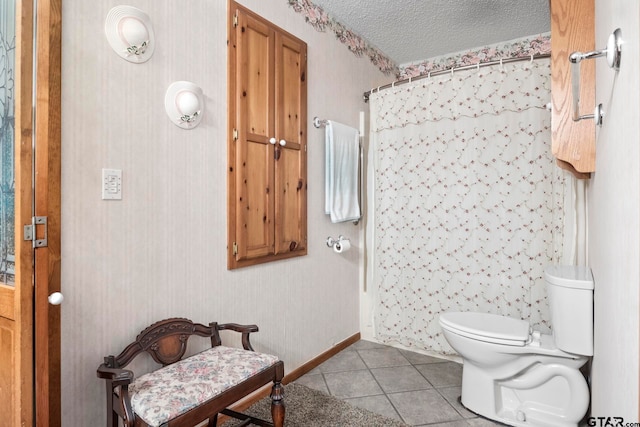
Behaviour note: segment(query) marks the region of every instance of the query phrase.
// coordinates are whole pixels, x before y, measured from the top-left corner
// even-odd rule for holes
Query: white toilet
[[[593,354],[593,280],[590,271],[584,267],[568,266],[553,266],[547,268],[544,273],[550,307],[553,335],[542,334],[538,331],[532,331],[527,321],[492,314],[468,312],[453,312],[441,314],[438,320],[448,342],[464,359],[461,402],[468,409],[482,416],[513,426],[576,426],[586,413],[590,398],[588,385],[580,369]]]

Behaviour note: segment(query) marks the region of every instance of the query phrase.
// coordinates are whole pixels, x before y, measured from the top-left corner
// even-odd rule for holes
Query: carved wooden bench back
[[[189,338],[193,335],[211,338],[211,347],[218,346],[221,342],[216,321],[207,326],[182,318],[172,318],[157,322],[145,329],[137,336],[135,341],[127,346],[118,356],[111,356],[105,357],[105,364],[110,368],[124,368],[138,355],[143,352],[148,352],[156,362],[165,366],[181,360],[185,353]]]

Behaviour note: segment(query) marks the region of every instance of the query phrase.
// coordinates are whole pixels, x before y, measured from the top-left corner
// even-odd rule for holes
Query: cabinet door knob
[[[282,139],[279,142],[280,146],[285,146],[286,144],[286,140]]]
[[[273,145],[275,145],[277,141],[276,138],[273,137],[269,139],[269,143]]]

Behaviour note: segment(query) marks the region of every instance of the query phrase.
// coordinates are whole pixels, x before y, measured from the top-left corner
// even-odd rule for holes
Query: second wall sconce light
[[[109,12],[105,21],[105,34],[110,45],[117,54],[129,62],[138,63],[146,62],[152,56],[154,49],[154,34],[152,25],[148,15],[144,12],[134,7],[125,5],[120,5],[112,8]]]
[[[202,89],[194,83],[187,81],[176,81],[170,85],[165,94],[165,107],[167,114],[172,122],[183,129],[191,129],[197,126],[201,121],[204,109],[204,99]]]

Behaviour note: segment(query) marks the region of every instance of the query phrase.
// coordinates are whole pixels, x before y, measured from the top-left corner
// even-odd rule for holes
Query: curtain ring
[[[454,68],[452,65],[451,71],[451,75],[453,78],[454,72]]]
[[[531,54],[531,63],[533,63],[534,59],[534,54]]]

